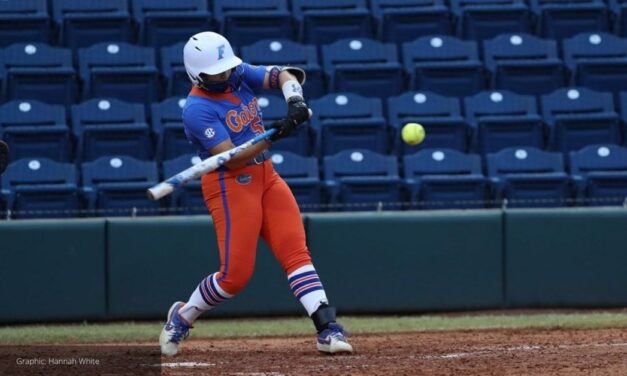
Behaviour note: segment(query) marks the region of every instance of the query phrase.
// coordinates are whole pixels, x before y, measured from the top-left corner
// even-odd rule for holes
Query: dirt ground
[[[201,375],[263,376],[348,375],[530,375],[584,375],[627,376],[627,329],[607,329],[603,330],[486,330],[357,335],[349,337],[357,352],[351,355],[333,356],[317,353],[314,336],[199,340],[191,339],[183,343],[180,354],[174,357],[161,357],[156,341],[148,343],[119,343],[88,345],[5,346],[0,349],[0,375]],[[101,361],[99,366],[51,365],[51,358],[78,359],[95,355]],[[19,359],[25,359],[48,359],[48,365],[23,365]]]
[[[263,338],[212,340],[190,340],[183,345],[180,356],[164,359],[163,375],[232,375],[236,376],[325,375],[573,375],[627,375],[627,330],[497,330],[358,335],[350,337],[357,353],[347,356],[332,356],[320,354],[316,352],[313,338]]]

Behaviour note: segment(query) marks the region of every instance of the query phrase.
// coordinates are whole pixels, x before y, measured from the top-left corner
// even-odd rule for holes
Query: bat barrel
[[[174,188],[171,184],[164,182],[162,182],[152,187],[147,190],[147,194],[149,198],[150,199],[154,201],[158,200],[169,194],[173,192]]]

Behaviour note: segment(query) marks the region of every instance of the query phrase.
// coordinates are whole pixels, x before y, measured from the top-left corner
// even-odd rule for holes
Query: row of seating
[[[314,113],[308,125],[301,127],[291,136],[274,145],[272,149],[321,157],[334,154],[348,148],[363,148],[383,154],[407,155],[426,148],[444,148],[484,154],[515,146],[530,146],[567,153],[592,144],[622,144],[627,137],[627,92],[622,92],[616,105],[611,93],[601,93],[582,88],[567,88],[539,98],[520,95],[507,91],[485,91],[461,100],[455,97],[445,97],[429,92],[407,92],[400,96],[389,98],[386,104],[378,98],[369,98],[350,93],[336,93],[308,102]],[[143,160],[167,160],[195,151],[186,138],[181,117],[185,97],[172,97],[160,103],[155,103],[147,114],[142,105],[123,102],[115,99],[95,98],[73,106],[68,118],[62,106],[45,104],[37,101],[13,101],[0,106],[0,137],[11,145],[12,160],[33,157],[42,157],[64,162],[90,161],[106,155],[124,155]],[[257,100],[266,126],[286,115],[287,107],[282,97],[262,95]],[[413,147],[403,143],[399,136],[401,128],[409,122],[418,122],[426,128],[427,138],[422,144]]]
[[[395,158],[364,150],[346,150],[335,155],[325,157],[321,176],[315,158],[299,156],[288,152],[275,152],[272,157],[273,164],[289,185],[304,211],[320,211],[327,207],[343,210],[358,210],[418,208],[475,208],[490,207],[508,200],[508,205],[522,207],[572,205],[577,197],[589,205],[623,205],[627,199],[627,149],[613,145],[594,145],[570,154],[569,171],[565,166],[562,154],[546,152],[531,147],[506,149],[486,156],[486,174],[483,173],[481,159],[478,155],[465,154],[449,149],[427,149],[405,157],[401,175]],[[81,164],[80,177],[74,165],[59,163],[46,159],[22,159],[11,164],[2,178],[2,197],[4,208],[18,218],[35,217],[77,217],[82,208],[87,215],[127,215],[135,210],[140,215],[177,212],[182,214],[205,213],[204,202],[198,181],[193,182],[174,193],[161,203],[147,200],[146,190],[160,180],[156,163],[125,157],[103,157],[95,161]],[[187,155],[163,163],[164,176],[170,176],[200,161],[197,156]]]
[[[215,29],[227,35],[235,45],[248,44],[262,38],[296,38],[304,43],[323,44],[332,42],[341,37],[376,37],[383,41],[401,42],[432,34],[455,34],[464,38],[489,39],[500,33],[514,31],[531,33],[536,32],[542,36],[561,39],[586,31],[613,31],[624,36],[627,30],[626,4],[623,0],[608,0],[607,4],[602,0],[321,0],[125,0],[9,0],[0,2],[0,18],[5,26],[0,29],[0,42],[5,45],[17,42],[54,42],[74,49],[105,41],[136,42],[155,47],[160,47],[176,43],[199,31]]]
[[[444,36],[424,37],[403,45],[401,61],[395,45],[381,43],[367,39],[344,39],[322,47],[322,69],[315,48],[289,41],[264,40],[242,48],[241,58],[254,64],[293,64],[306,70],[309,77],[304,91],[308,98],[317,98],[329,92],[344,91],[384,98],[409,90],[427,90],[446,95],[467,96],[489,88],[536,95],[545,94],[567,85],[579,85],[599,90],[618,92],[627,87],[627,40],[609,34],[585,33],[563,42],[562,61],[555,41],[541,39],[525,34],[505,34],[484,43],[482,61],[477,43]],[[41,44],[14,44],[0,51],[0,99],[32,99],[69,106],[82,100],[97,97],[115,97],[128,101],[149,104],[169,96],[187,94],[191,86],[183,65],[183,41],[173,46],[161,48],[158,60],[153,49],[121,43],[103,43],[79,50],[76,70],[70,50]]]

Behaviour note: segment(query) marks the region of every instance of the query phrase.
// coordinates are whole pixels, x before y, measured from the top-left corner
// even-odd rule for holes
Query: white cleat
[[[336,323],[330,323],[327,329],[323,330],[318,336],[317,341],[317,348],[319,351],[331,354],[340,353],[353,353],[353,348],[346,338],[343,327]]]
[[[189,336],[189,330],[192,326],[187,323],[178,313],[179,309],[186,303],[180,302],[175,302],[168,311],[167,321],[162,330],[160,336],[160,345],[162,354],[168,356],[175,356],[178,352],[178,347],[180,342]]]

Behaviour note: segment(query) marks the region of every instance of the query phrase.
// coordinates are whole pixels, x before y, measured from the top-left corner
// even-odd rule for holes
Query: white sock
[[[179,310],[179,314],[189,323],[192,324],[202,313],[211,309],[226,300],[233,297],[233,295],[226,293],[218,284],[214,273],[203,279],[194,291],[185,305]]]
[[[297,299],[301,302],[310,317],[318,308],[322,304],[328,304],[328,300],[322,284],[313,265],[309,264],[301,267],[288,275],[288,282],[293,293]]]

